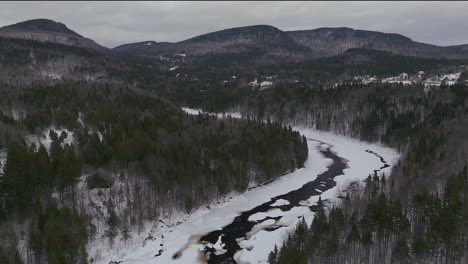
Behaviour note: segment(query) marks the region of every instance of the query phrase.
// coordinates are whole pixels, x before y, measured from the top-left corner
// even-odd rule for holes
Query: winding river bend
[[[289,211],[294,207],[301,206],[301,202],[306,200],[312,196],[319,195],[325,191],[334,187],[336,183],[333,179],[335,176],[343,174],[343,171],[346,167],[346,163],[328,148],[321,151],[322,155],[332,160],[333,162],[326,171],[321,174],[314,180],[303,185],[301,188],[273,198],[269,201],[241,214],[235,218],[233,222],[222,229],[214,231],[201,238],[200,241],[215,244],[221,235],[221,240],[224,245],[225,253],[216,255],[213,248],[205,247],[206,251],[210,253],[208,260],[208,264],[231,263],[236,263],[234,259],[234,254],[241,249],[236,240],[243,238],[252,230],[254,226],[266,220],[273,219],[276,221],[280,220],[281,216],[273,217],[268,216],[260,220],[253,221],[249,221],[250,217],[255,214],[264,212],[265,213],[273,209],[279,209],[282,211]],[[288,201],[288,204],[273,206],[280,199]],[[275,230],[282,226],[272,225],[266,228],[267,231]],[[310,210],[315,210],[311,205]]]
[[[328,166],[327,170],[319,175],[312,181],[305,184],[300,188],[272,198],[269,202],[264,203],[248,211],[243,212],[238,216],[228,225],[219,230],[214,231],[200,238],[200,242],[206,244],[205,249],[208,264],[218,264],[223,263],[230,264],[237,263],[234,259],[234,254],[241,249],[238,243],[239,240],[245,239],[249,232],[257,225],[268,220],[274,220],[276,224],[283,216],[268,216],[268,212],[275,209],[279,209],[284,212],[289,211],[293,208],[299,206],[303,206],[302,202],[313,196],[316,196],[336,186],[335,177],[342,174],[347,165],[343,159],[330,150],[331,146],[323,142],[320,142],[322,146],[327,145],[326,150],[320,150],[321,154],[325,157],[332,160],[332,164]],[[366,152],[376,155],[384,165],[379,169],[374,171],[375,173],[389,166],[383,157],[372,151],[366,150]],[[217,253],[211,245],[215,244],[220,238],[223,245],[223,253]],[[281,225],[271,224],[262,229],[266,231],[273,231],[282,227]],[[263,219],[255,220],[249,220],[249,218],[258,213],[267,213]],[[310,211],[315,211],[314,206],[309,206]],[[287,201],[286,203],[276,203],[280,200]],[[177,258],[176,254],[173,258]]]

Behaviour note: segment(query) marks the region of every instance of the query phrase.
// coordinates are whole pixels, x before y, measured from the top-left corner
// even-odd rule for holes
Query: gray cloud
[[[339,27],[343,26],[361,29],[403,34],[417,41],[441,45],[468,44],[468,2],[0,2],[0,25],[7,25],[34,18],[47,18],[61,22],[77,32],[107,47],[113,47],[125,43],[149,40],[175,42],[208,32],[234,27],[259,24],[272,25],[284,30],[312,29],[319,27]]]

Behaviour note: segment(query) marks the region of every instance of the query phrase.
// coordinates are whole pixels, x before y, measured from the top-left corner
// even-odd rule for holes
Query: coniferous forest
[[[466,144],[462,135],[467,128],[466,114],[468,110],[466,85],[458,85],[425,92],[422,86],[409,87],[382,84],[366,86],[354,84],[327,90],[299,88],[283,105],[282,109],[262,109],[256,113],[272,113],[279,120],[288,120],[293,123],[306,122],[319,128],[357,137],[367,141],[379,141],[402,150],[404,154],[389,176],[368,175],[364,189],[350,188],[342,200],[327,208],[320,203],[312,224],[302,221],[284,243],[270,253],[269,263],[463,263],[464,249],[466,241],[464,222],[466,218],[467,163]],[[276,93],[283,91],[281,86],[266,95],[280,98]],[[262,101],[265,97],[255,97]],[[309,98],[313,103],[302,99]],[[304,92],[310,93],[306,98]],[[258,107],[263,106],[249,103]]]
[[[279,123],[269,122],[262,123],[253,120],[221,119],[205,114],[190,117],[169,102],[143,91],[130,89],[124,86],[90,86],[77,83],[55,85],[40,85],[24,87],[2,87],[2,105],[7,106],[14,101],[14,108],[26,114],[17,120],[5,117],[2,146],[7,152],[0,189],[3,203],[0,212],[3,233],[8,234],[12,229],[12,224],[18,221],[26,221],[29,227],[29,254],[36,263],[87,263],[85,246],[93,228],[89,226],[91,213],[82,202],[88,194],[82,189],[109,188],[113,185],[122,185],[121,192],[115,194],[118,202],[107,204],[107,235],[111,241],[116,235],[126,233],[129,226],[141,228],[145,221],[157,219],[159,215],[181,209],[188,212],[214,199],[221,198],[232,192],[242,192],[253,186],[268,182],[302,165],[307,157],[307,145],[304,137]],[[8,263],[16,263],[16,242],[12,240],[3,242],[0,257]],[[35,134],[50,138],[50,146],[28,140],[28,136]],[[52,125],[68,129],[59,133],[49,127]],[[64,142],[69,135],[73,133],[74,145]],[[123,211],[120,203],[129,203]],[[131,188],[133,192],[128,192],[123,188]]]
[[[389,190],[387,179],[368,176],[365,189],[354,190],[348,194],[338,206],[326,210],[321,200],[317,205],[317,210],[313,221],[310,226],[303,220],[296,227],[294,231],[280,247],[271,252],[268,258],[269,263],[413,263],[459,263],[463,256],[464,244],[464,234],[463,225],[465,200],[464,196],[467,174],[466,165],[463,170],[456,174],[450,176],[440,192],[426,192],[418,193],[407,199],[393,198]]]

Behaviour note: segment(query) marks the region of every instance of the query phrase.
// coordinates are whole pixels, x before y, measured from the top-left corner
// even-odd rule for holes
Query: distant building
[[[407,80],[405,81],[400,82],[405,86],[407,86],[415,84],[415,82]]]
[[[441,86],[441,82],[438,75],[427,78],[425,81],[423,81],[425,89],[426,92],[429,89],[427,88],[439,87]]]
[[[260,85],[260,90],[266,89],[271,87],[273,84],[271,81],[263,81]]]
[[[249,83],[249,85],[253,87],[258,86],[258,82],[256,77],[255,80]]]

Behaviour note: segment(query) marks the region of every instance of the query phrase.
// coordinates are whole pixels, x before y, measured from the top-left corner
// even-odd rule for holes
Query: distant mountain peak
[[[94,42],[94,41],[83,36],[70,29],[62,23],[47,19],[39,18],[41,19],[33,19],[2,27],[0,27],[0,37],[19,39],[23,39],[35,41],[53,43],[70,46],[75,46],[94,49],[100,51],[107,51],[107,49]]]
[[[267,33],[265,34],[275,33],[284,34],[284,32],[277,28],[273,26],[267,25],[250,25],[252,26],[237,27],[221,30],[200,35],[186,40],[181,42],[188,42],[204,40],[214,41],[218,41],[221,39],[232,37],[237,37],[240,35],[256,35],[259,37],[261,36],[258,34]]]
[[[62,23],[58,22],[48,19],[33,19],[6,26],[2,28],[9,29],[24,30],[45,31],[50,32],[61,33],[83,37]]]

